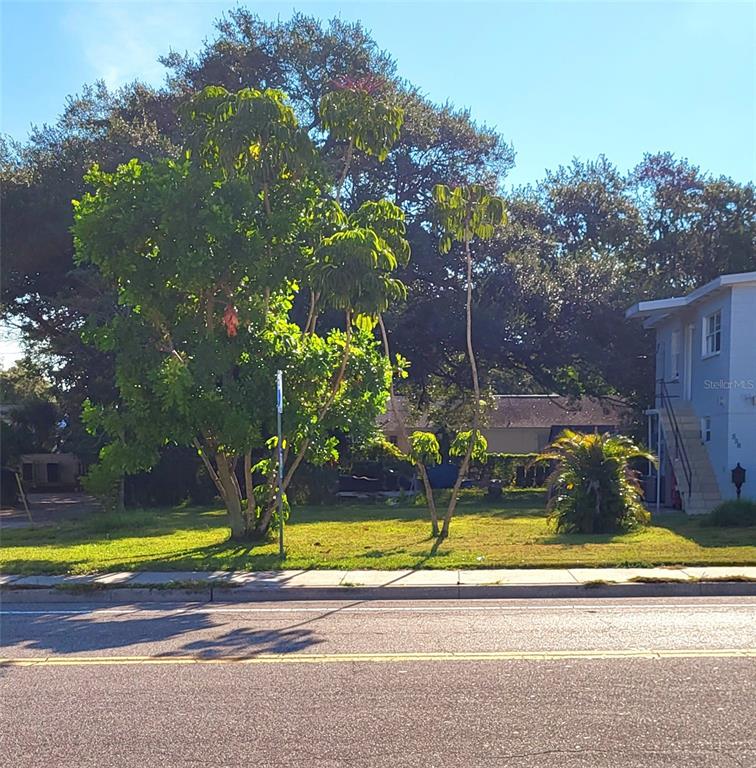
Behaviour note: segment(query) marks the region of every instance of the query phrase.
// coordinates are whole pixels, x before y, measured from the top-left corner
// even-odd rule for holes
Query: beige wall
[[[547,445],[551,428],[521,427],[515,428],[489,428],[482,430],[488,442],[488,451],[495,453],[535,453],[540,451]]]
[[[76,488],[81,471],[80,463],[74,454],[28,454],[21,457],[22,476],[27,490],[36,489],[42,489],[46,487],[67,488]],[[48,479],[48,464],[57,464],[57,481],[51,483]]]

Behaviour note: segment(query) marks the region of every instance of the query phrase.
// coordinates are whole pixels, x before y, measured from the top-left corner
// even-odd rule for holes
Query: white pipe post
[[[656,510],[657,516],[660,511],[660,499],[661,477],[662,466],[663,468],[661,433],[660,413],[658,410],[656,415],[657,423],[657,442],[658,464],[656,474]]]
[[[279,556],[282,562],[285,558],[284,537],[283,491],[283,456],[282,433],[283,391],[283,373],[279,369],[276,376],[276,393],[277,401],[276,405],[277,415],[277,437],[278,459],[278,501],[279,545]]]

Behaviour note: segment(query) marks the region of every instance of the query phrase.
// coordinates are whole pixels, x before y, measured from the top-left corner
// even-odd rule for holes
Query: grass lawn
[[[428,568],[615,566],[756,564],[756,528],[707,528],[681,514],[666,515],[649,527],[629,534],[580,536],[555,534],[544,513],[544,495],[538,491],[509,492],[499,503],[465,498],[452,524],[451,535],[434,554],[424,507],[375,504],[296,508],[287,529],[287,568],[381,569]],[[230,542],[221,509],[134,510],[120,515],[95,513],[85,522],[3,531],[0,543],[0,570],[7,573],[79,573],[127,570],[260,570],[280,568],[276,544],[244,545]]]

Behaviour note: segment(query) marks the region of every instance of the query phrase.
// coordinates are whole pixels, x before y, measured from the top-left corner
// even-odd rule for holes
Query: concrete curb
[[[665,582],[637,582],[586,584],[492,584],[488,585],[460,584],[455,585],[359,586],[300,586],[260,585],[232,587],[210,583],[191,588],[129,587],[65,588],[35,587],[15,588],[11,585],[0,586],[0,603],[78,603],[87,602],[118,604],[142,602],[175,603],[304,601],[373,600],[520,599],[607,598],[727,596],[756,596],[756,582],[730,581],[676,581]]]

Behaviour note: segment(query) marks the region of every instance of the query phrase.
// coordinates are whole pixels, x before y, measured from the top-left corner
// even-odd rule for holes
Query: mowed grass
[[[83,573],[128,570],[260,570],[286,568],[378,569],[613,566],[756,564],[756,528],[708,528],[682,514],[664,515],[648,528],[625,534],[581,536],[556,534],[546,517],[542,492],[508,492],[499,503],[465,498],[452,523],[451,536],[435,549],[425,508],[408,504],[392,507],[382,503],[296,508],[286,530],[287,558],[283,566],[278,559],[276,542],[251,545],[229,542],[222,509],[133,510],[120,515],[95,513],[84,522],[3,531],[0,546],[0,570],[6,573]]]

